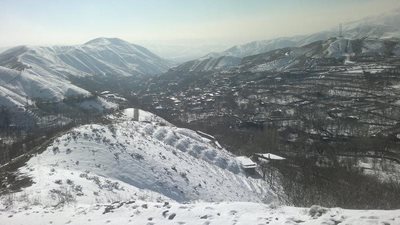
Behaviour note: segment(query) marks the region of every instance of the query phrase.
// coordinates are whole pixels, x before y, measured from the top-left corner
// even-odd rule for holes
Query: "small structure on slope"
[[[237,157],[236,158],[238,162],[239,162],[241,166],[244,171],[250,174],[255,174],[256,171],[254,170],[257,168],[257,164],[254,162],[249,158],[245,156],[239,156]]]
[[[267,162],[275,160],[285,160],[285,158],[271,153],[255,153],[253,157],[256,161],[260,161],[265,163],[265,161]]]
[[[258,163],[260,166],[262,173],[263,171],[263,177],[265,181],[266,176],[266,172],[269,171],[270,173],[269,178],[269,182],[272,183],[272,170],[270,169],[268,170],[269,163],[273,161],[278,161],[285,160],[285,158],[271,153],[255,153],[252,157],[254,161]]]

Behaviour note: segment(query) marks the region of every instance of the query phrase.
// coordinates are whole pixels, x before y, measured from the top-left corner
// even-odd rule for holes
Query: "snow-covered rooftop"
[[[255,163],[249,158],[245,156],[240,156],[236,157],[236,158],[243,168],[246,169],[256,168],[257,166],[257,164]]]
[[[275,160],[283,160],[286,158],[270,153],[258,153],[256,154],[255,155],[268,159]]]

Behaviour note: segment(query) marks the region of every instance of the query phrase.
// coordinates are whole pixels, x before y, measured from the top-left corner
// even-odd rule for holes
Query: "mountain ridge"
[[[299,47],[320,40],[325,40],[334,37],[340,36],[338,27],[334,27],[326,30],[306,35],[300,35],[284,37],[280,37],[271,39],[250,42],[240,45],[236,45],[221,52],[215,52],[207,54],[206,57],[234,56],[239,57],[244,57],[259,54],[280,48],[291,47]],[[362,19],[349,22],[343,24],[343,36],[350,39],[373,38],[380,38],[384,39],[389,38],[400,38],[400,8],[394,10],[389,13],[366,17]]]
[[[29,46],[25,45],[12,48],[5,51],[0,54],[0,65],[11,68],[20,70],[26,68],[31,68],[38,71],[45,71],[62,76],[77,76],[100,75],[108,74],[126,76],[141,76],[149,74],[155,74],[164,72],[168,67],[168,62],[141,46],[133,44],[117,38],[96,38],[81,45],[65,46],[58,45],[56,46]]]

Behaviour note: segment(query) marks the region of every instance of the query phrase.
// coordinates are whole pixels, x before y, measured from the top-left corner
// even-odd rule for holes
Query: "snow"
[[[44,209],[39,206],[32,206],[25,209],[20,208],[13,211],[8,211],[0,212],[0,217],[5,224],[11,225],[24,224],[28,221],[30,225],[35,225],[52,224],[56,225],[63,224],[91,224],[102,225],[100,224],[117,225],[124,224],[147,225],[151,224],[156,225],[182,224],[199,225],[209,224],[228,225],[234,224],[239,225],[266,224],[274,225],[289,224],[319,225],[322,224],[348,224],[355,225],[378,224],[386,224],[395,225],[400,224],[400,210],[390,210],[386,211],[376,210],[346,210],[339,208],[335,208],[329,209],[317,206],[313,206],[309,208],[299,208],[251,203],[241,202],[225,203],[209,203],[181,204],[170,202],[156,202],[130,201],[128,202],[116,202],[112,204],[104,205],[94,205],[90,206],[77,204],[61,208],[46,208]]]
[[[237,45],[230,48],[222,52],[209,54],[205,57],[214,57],[214,58],[223,56],[244,57],[258,54],[263,53],[277,49],[289,47],[293,47],[297,46],[297,41],[298,37],[290,37],[288,38],[280,38],[269,40],[259,41],[255,41],[241,45]]]
[[[211,140],[215,140],[215,137],[211,135],[206,133],[199,130],[195,131],[200,135],[207,138],[207,139]]]
[[[207,56],[199,59],[190,61],[182,64],[175,68],[173,69],[180,71],[205,71],[222,70],[226,70],[234,67],[240,64],[241,60],[240,58],[236,57],[228,56],[224,56],[216,58],[210,57]]]
[[[45,77],[30,70],[20,71],[6,68],[0,66],[0,105],[10,106],[17,105],[18,106],[25,105],[27,99],[38,99],[46,101],[60,101],[66,97],[70,97],[81,96],[85,97],[90,96],[89,92],[72,84],[65,80],[53,76],[51,77]]]
[[[86,75],[103,75],[105,74],[131,76],[137,74],[141,75],[150,73],[161,73],[167,69],[165,61],[147,50],[140,46],[129,43],[119,39],[109,38],[97,38],[82,45],[72,46],[38,47],[31,47],[25,52],[17,57],[21,62],[29,65],[38,70],[44,70],[54,74],[79,76]]]
[[[112,100],[117,101],[126,102],[127,100],[127,99],[120,96],[116,94],[103,94],[102,97]]]
[[[338,39],[331,43],[330,43],[327,49],[328,53],[328,56],[336,58],[340,58],[347,55],[348,54],[353,52],[350,40],[346,39]]]
[[[241,168],[234,156],[224,149],[218,149],[194,131],[160,123],[162,119],[140,109],[140,121],[133,121],[124,115],[120,118],[115,117],[115,123],[110,125],[94,124],[78,127],[57,138],[47,147],[45,151],[31,158],[19,171],[21,177],[30,177],[33,182],[32,186],[26,188],[20,193],[16,194],[19,199],[24,193],[33,199],[40,199],[44,206],[55,206],[60,199],[54,196],[54,192],[71,192],[78,203],[89,204],[102,204],[118,200],[125,201],[142,196],[150,201],[156,201],[162,198],[171,201],[181,202],[208,201],[213,202],[228,201],[273,202],[277,201],[277,193],[271,192],[272,188],[266,181],[249,177]],[[132,110],[125,110],[126,114],[131,115]]]
[[[211,57],[215,58],[223,56],[244,57],[264,53],[278,49],[292,47],[298,47],[306,45],[316,41],[324,40],[338,36],[338,27],[335,26],[330,29],[322,31],[309,35],[301,35],[289,37],[283,37],[267,40],[256,41],[234,46],[222,52],[208,54],[207,57]],[[344,38],[351,39],[362,39],[366,37],[372,39],[379,39],[400,38],[400,13],[397,9],[391,12],[376,16],[364,18],[359,20],[343,24],[343,32]],[[383,40],[379,43],[377,42],[369,44],[363,45],[362,51],[365,53],[383,52]],[[340,42],[331,47],[332,54],[342,53],[346,44],[345,42]],[[394,52],[396,56],[400,54],[400,46],[397,45]]]
[[[159,124],[164,124],[170,126],[174,126],[164,119],[153,114],[149,112],[139,109],[137,109],[139,114],[138,118],[140,122],[151,122]],[[134,119],[135,109],[136,108],[128,108],[123,110],[123,114],[118,116],[120,117],[119,118],[123,120],[129,120]]]
[[[106,101],[104,98],[98,97],[97,98],[89,100],[84,100],[79,103],[78,104],[80,108],[90,110],[101,111],[113,109],[117,109],[118,108],[118,104]]]
[[[26,97],[54,101],[58,101],[65,97],[78,96],[90,96],[89,92],[72,84],[69,80],[72,77],[115,75],[124,76],[140,76],[165,72],[168,68],[168,63],[162,59],[141,46],[135,45],[116,38],[99,38],[82,45],[70,46],[34,47],[29,47],[25,46],[12,48],[5,51],[0,54],[0,105],[23,105],[22,98]]]
[[[145,111],[139,110],[139,121],[132,121],[134,109],[127,109],[110,117],[114,122],[110,124],[93,124],[77,127],[55,138],[43,152],[34,156],[22,167],[18,170],[18,180],[27,177],[32,178],[32,185],[24,188],[19,192],[0,196],[0,223],[9,225],[26,224],[28,220],[30,225],[55,224],[139,224],[222,224],[307,224],[311,225],[324,224],[351,224],[355,225],[374,224],[400,224],[400,210],[348,210],[337,208],[330,209],[317,206],[309,208],[300,208],[280,206],[276,198],[281,195],[279,186],[272,186],[261,179],[250,178],[240,167],[240,162],[247,164],[252,161],[246,157],[236,157],[224,149],[218,149],[194,131],[169,125],[163,119]],[[270,153],[269,158],[279,158]]]

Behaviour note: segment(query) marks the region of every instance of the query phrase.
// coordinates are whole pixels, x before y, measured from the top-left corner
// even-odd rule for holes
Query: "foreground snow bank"
[[[0,212],[1,223],[12,225],[15,224],[26,224],[28,220],[30,225],[57,224],[94,224],[98,225],[105,224],[110,225],[114,224],[118,225],[123,224],[147,225],[151,224],[156,225],[180,224],[201,225],[207,224],[230,225],[234,224],[239,225],[276,224],[297,224],[312,225],[323,224],[327,225],[344,224],[358,225],[375,224],[379,224],[396,225],[400,224],[400,210],[387,211],[369,210],[371,211],[351,210],[345,210],[338,208],[328,209],[316,206],[310,208],[278,207],[274,207],[269,205],[254,203],[243,203],[239,202],[233,203],[209,203],[181,204],[166,202],[155,203],[138,201],[131,201],[127,202],[117,202],[107,205],[97,205],[93,206],[81,205],[72,205],[67,207],[55,209],[51,208],[44,209],[37,206],[12,211]]]

